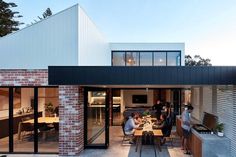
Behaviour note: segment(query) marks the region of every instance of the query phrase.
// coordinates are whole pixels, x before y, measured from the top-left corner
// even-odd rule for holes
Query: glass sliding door
[[[7,88],[0,88],[0,152],[8,152],[9,150],[9,89]]]
[[[57,153],[58,151],[59,120],[58,95],[58,87],[6,87],[7,88],[0,87],[0,154],[9,152],[12,153],[39,153],[43,152],[52,153]]]
[[[38,137],[38,152],[58,152],[59,136],[59,103],[58,88],[52,87],[49,87],[45,88],[38,88],[38,114],[39,112],[38,120],[38,128],[39,132]]]
[[[108,146],[109,136],[108,138],[109,132],[109,120],[108,99],[108,93],[106,89],[85,89],[85,140],[85,147],[89,148],[90,147],[102,147],[106,148]]]
[[[16,87],[18,88],[13,88],[13,130],[14,152],[29,152],[33,153],[34,151],[34,114],[32,106],[33,106],[32,101],[31,101],[34,97],[34,88],[24,88]]]

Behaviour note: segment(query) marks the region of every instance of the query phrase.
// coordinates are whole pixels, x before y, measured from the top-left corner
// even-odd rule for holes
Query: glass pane
[[[102,91],[89,91],[88,94],[87,114],[87,141],[88,145],[95,144],[105,144],[105,101],[106,93]]]
[[[121,103],[121,90],[117,89],[113,90],[113,94],[112,92],[113,98],[112,98],[113,100],[113,106],[112,110],[113,114],[113,125],[121,125],[123,121],[123,111],[122,107],[124,107]]]
[[[38,91],[38,112],[39,110],[38,127],[39,132],[38,141],[38,148],[39,152],[58,152],[58,148],[59,130],[59,105],[58,88],[39,88]]]
[[[125,52],[113,52],[113,56],[112,60],[113,66],[125,66]]]
[[[0,152],[8,152],[9,150],[9,89],[7,88],[0,88],[0,127]]]
[[[154,52],[154,66],[166,66],[166,52]]]
[[[140,55],[140,66],[152,66],[152,52],[141,52]]]
[[[126,66],[139,66],[139,53],[137,52],[127,52],[126,55]]]
[[[13,120],[14,138],[14,152],[34,152],[34,114],[32,106],[33,106],[32,101],[34,97],[34,89],[32,88],[13,88],[13,94],[14,114]]]
[[[168,59],[167,65],[170,66],[180,66],[180,52],[167,52],[167,61]]]

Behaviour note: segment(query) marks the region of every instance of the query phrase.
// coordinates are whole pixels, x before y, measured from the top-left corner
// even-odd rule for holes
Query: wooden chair
[[[30,136],[33,135],[34,129],[34,125],[31,123],[26,123],[20,122],[21,124],[20,123],[21,127],[21,139],[24,139],[25,136],[30,135]]]

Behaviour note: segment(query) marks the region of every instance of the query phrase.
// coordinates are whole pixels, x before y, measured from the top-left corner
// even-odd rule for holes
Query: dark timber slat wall
[[[136,67],[104,66],[49,66],[49,84],[52,85],[236,85],[236,66],[216,66],[194,67],[182,66],[156,67],[150,66],[144,67]]]

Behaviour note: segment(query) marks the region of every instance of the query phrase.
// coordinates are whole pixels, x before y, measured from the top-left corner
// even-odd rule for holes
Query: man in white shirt
[[[184,110],[181,116],[182,121],[181,125],[183,133],[182,142],[182,146],[185,151],[184,153],[187,154],[191,154],[189,146],[190,145],[189,142],[190,135],[191,131],[191,127],[190,123],[191,119],[190,120],[190,115],[193,109],[194,108],[190,105],[191,106],[188,106],[186,110]]]

